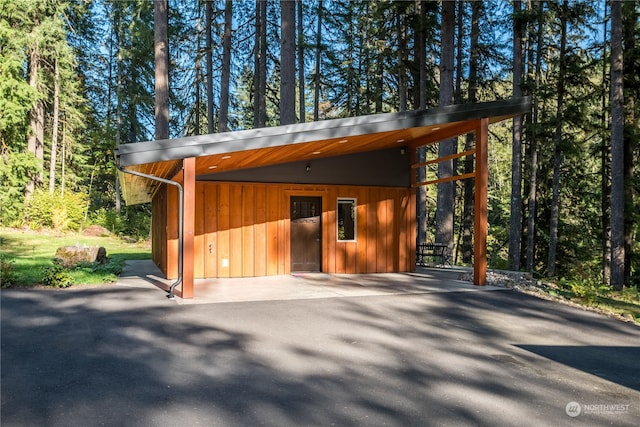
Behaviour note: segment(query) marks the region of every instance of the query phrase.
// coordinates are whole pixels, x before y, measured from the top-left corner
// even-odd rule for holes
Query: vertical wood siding
[[[161,186],[154,196],[152,203],[152,220],[151,224],[152,244],[152,260],[161,270],[168,277],[166,265],[167,267],[167,209],[168,205],[167,198],[167,186]]]
[[[322,198],[322,271],[329,273],[370,273],[412,271],[415,267],[415,197],[412,189],[372,187],[213,182],[196,182],[195,250],[195,277],[242,277],[287,274],[290,270],[289,200],[291,196],[314,196]],[[177,191],[173,192],[171,188],[164,188],[154,199],[153,245],[154,261],[161,266],[168,278],[175,278],[177,259]],[[357,235],[355,242],[337,242],[336,215],[338,198],[353,198],[357,200]]]

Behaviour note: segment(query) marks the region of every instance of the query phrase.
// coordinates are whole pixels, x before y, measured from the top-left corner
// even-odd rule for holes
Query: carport
[[[119,145],[115,152],[125,199],[129,204],[152,202],[154,207],[153,257],[168,278],[177,278],[169,293],[178,287],[182,298],[193,298],[195,274],[208,278],[206,263],[211,253],[213,277],[239,277],[276,275],[290,272],[290,218],[281,219],[289,210],[280,201],[282,197],[322,195],[323,241],[333,236],[339,221],[336,217],[335,202],[345,201],[344,191],[351,191],[364,201],[371,196],[371,206],[378,206],[378,216],[359,210],[354,219],[361,215],[378,231],[361,233],[360,242],[370,240],[368,248],[379,246],[387,233],[394,236],[384,252],[392,261],[370,265],[368,250],[355,248],[356,239],[326,243],[321,249],[323,259],[319,272],[407,272],[415,269],[415,189],[421,186],[468,178],[475,178],[474,257],[474,285],[486,285],[486,267],[488,156],[487,143],[489,125],[527,113],[530,109],[529,98],[521,98],[487,103],[457,105],[426,110],[381,114],[173,139]],[[239,263],[234,274],[234,256],[228,244],[214,247],[207,239],[200,224],[207,222],[206,212],[228,228],[214,230],[216,242],[220,242],[222,234],[234,244],[233,233],[242,238],[247,217],[234,228],[227,211],[225,222],[216,218],[225,209],[234,215],[233,206],[226,206],[200,189],[205,185],[216,186],[226,185],[251,192],[249,221],[252,228],[249,245],[235,247],[250,262]],[[416,154],[419,148],[472,132],[477,136],[475,149],[427,162],[419,162]],[[471,173],[421,182],[417,180],[416,170],[429,164],[465,156],[475,156],[475,170]],[[269,239],[269,215],[254,187],[268,194],[273,189],[281,225]],[[396,152],[408,155],[402,176],[380,164],[379,158],[391,157]],[[357,173],[335,174],[335,167],[352,164]],[[313,176],[309,173],[317,164],[332,172]],[[263,254],[256,243],[262,238],[269,241]],[[380,215],[392,222],[380,232]],[[238,206],[246,217],[245,198]],[[375,182],[379,175],[384,177],[383,183]],[[235,200],[232,193],[226,200]],[[380,205],[386,199],[394,201]],[[358,197],[346,198],[355,201]]]

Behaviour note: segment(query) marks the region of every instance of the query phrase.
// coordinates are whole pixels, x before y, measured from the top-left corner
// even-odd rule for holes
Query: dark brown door
[[[291,197],[290,204],[290,222],[291,272],[298,272],[303,271],[312,272],[321,272],[321,197]]]

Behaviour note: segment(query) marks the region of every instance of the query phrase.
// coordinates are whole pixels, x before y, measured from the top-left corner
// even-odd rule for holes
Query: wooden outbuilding
[[[417,111],[381,114],[173,139],[118,145],[115,153],[125,200],[130,204],[152,202],[152,258],[168,279],[178,279],[174,284],[184,299],[194,297],[194,278],[213,278],[279,275],[299,271],[313,271],[329,273],[372,273],[413,271],[415,267],[416,232],[416,187],[458,179],[475,178],[474,282],[479,285],[486,284],[487,187],[488,178],[487,143],[488,125],[529,112],[530,100],[524,98],[485,103],[460,105]],[[475,171],[470,174],[441,178],[428,182],[417,182],[417,169],[427,164],[418,162],[416,154],[418,148],[472,132],[476,133],[476,148],[453,157],[475,156]]]

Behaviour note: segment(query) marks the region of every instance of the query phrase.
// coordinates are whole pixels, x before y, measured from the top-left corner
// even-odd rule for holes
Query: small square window
[[[337,214],[337,232],[338,230],[337,239],[339,241],[356,241],[356,208],[357,204],[355,199],[338,199]]]

